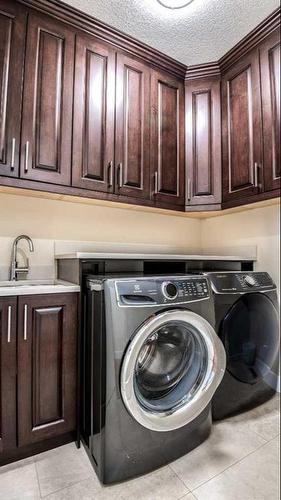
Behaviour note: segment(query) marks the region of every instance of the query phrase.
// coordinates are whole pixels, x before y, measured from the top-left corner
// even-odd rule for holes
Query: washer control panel
[[[208,277],[210,280],[213,289],[215,293],[244,293],[252,291],[264,291],[275,290],[276,286],[270,276],[265,272],[222,272],[220,273],[208,273]]]
[[[180,304],[205,299],[210,297],[210,291],[207,277],[201,276],[156,278],[141,278],[116,280],[115,285],[118,303],[121,305],[150,305]]]

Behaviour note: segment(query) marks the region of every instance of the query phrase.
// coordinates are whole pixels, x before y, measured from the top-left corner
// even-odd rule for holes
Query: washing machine
[[[227,365],[224,377],[213,398],[213,420],[219,420],[251,409],[267,401],[276,393],[279,383],[279,310],[276,286],[267,272],[214,272],[207,274],[213,289],[216,320],[216,330],[225,348],[227,360]]]
[[[146,473],[185,454],[203,442],[209,435],[211,428],[211,400],[224,374],[226,361],[224,348],[214,329],[214,310],[208,279],[202,276],[144,277],[88,277],[87,282],[84,312],[85,320],[82,355],[82,392],[81,433],[84,445],[101,482],[107,484],[120,481]]]

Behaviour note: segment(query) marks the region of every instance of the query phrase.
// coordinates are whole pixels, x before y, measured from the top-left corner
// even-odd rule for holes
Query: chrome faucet
[[[29,269],[29,261],[27,257],[25,267],[18,267],[17,258],[18,247],[18,243],[22,240],[26,240],[28,243],[30,252],[34,252],[34,246],[32,241],[31,238],[25,235],[20,235],[14,240],[12,250],[11,264],[10,271],[10,280],[12,281],[16,281],[19,273],[20,274],[28,273]]]

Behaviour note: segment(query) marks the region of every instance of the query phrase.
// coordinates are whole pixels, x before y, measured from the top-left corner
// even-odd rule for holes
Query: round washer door
[[[226,359],[224,347],[218,336],[210,324],[202,317],[190,311],[184,310],[171,310],[149,318],[136,332],[125,354],[121,370],[121,392],[124,403],[133,418],[143,426],[151,430],[161,432],[175,430],[193,421],[206,407],[210,402],[225,372]]]
[[[227,361],[227,370],[232,376],[241,382],[253,385],[263,380],[269,383],[274,375],[273,371],[278,369],[279,347],[279,318],[278,313],[272,302],[266,295],[259,293],[245,294],[232,306],[225,318],[220,325],[220,335],[226,351]]]

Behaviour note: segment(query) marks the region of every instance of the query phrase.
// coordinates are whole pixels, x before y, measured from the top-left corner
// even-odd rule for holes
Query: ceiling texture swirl
[[[161,51],[166,54],[187,65],[191,65],[215,61],[221,57],[279,6],[279,0],[195,0],[184,8],[172,10],[164,7],[156,0],[63,0],[67,3]]]

